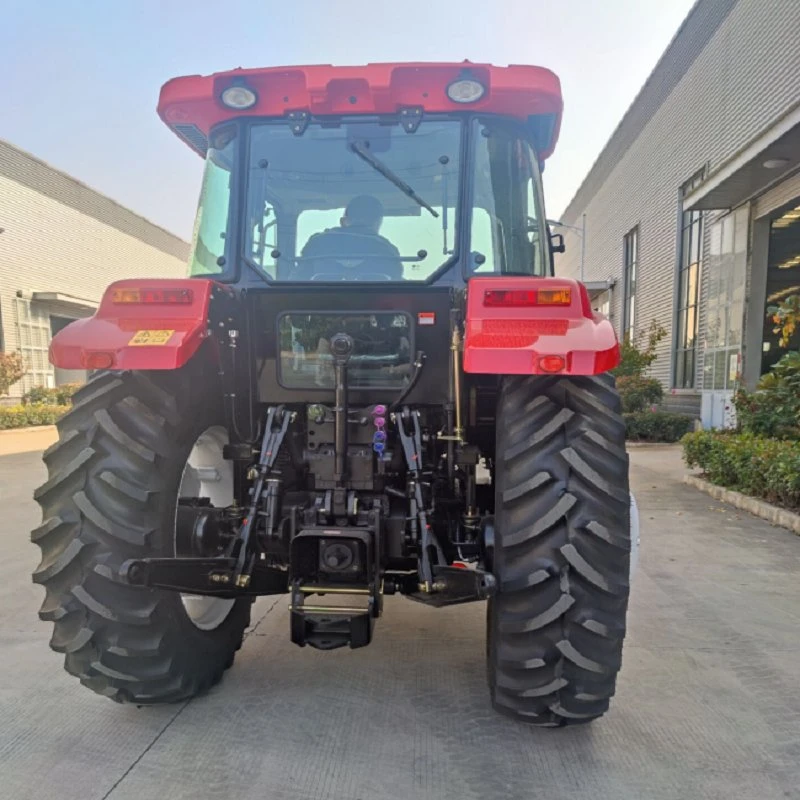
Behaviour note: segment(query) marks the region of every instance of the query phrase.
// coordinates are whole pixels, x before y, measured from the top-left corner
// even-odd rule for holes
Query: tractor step
[[[370,644],[372,636],[373,618],[367,609],[362,608],[344,607],[305,606],[300,608],[291,608],[291,641],[300,646],[308,645],[321,650],[330,650],[349,645],[352,650]]]
[[[375,591],[373,587],[342,585],[304,584],[298,581],[292,588],[292,600],[290,606],[290,629],[291,641],[300,646],[308,645],[323,650],[329,650],[348,645],[353,649],[365,646],[371,642],[373,622],[380,612],[380,602],[375,600]],[[336,597],[353,596],[352,605],[333,605],[325,601],[315,601],[314,595],[321,597],[332,595]],[[360,600],[367,600],[367,605],[354,605]]]

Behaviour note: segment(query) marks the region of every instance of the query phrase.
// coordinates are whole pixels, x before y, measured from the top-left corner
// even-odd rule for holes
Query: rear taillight
[[[557,355],[545,355],[538,358],[539,369],[543,372],[552,374],[562,372],[566,367],[566,360],[563,356]]]
[[[551,289],[509,290],[486,290],[484,294],[484,307],[503,307],[507,308],[543,306],[571,306],[571,289],[566,287]]]
[[[117,304],[191,305],[193,301],[193,294],[191,289],[181,288],[140,287],[136,288],[117,288],[112,291],[112,303]]]
[[[83,358],[83,364],[86,369],[91,370],[98,370],[109,369],[113,367],[115,362],[115,356],[113,352],[103,351],[87,352]]]

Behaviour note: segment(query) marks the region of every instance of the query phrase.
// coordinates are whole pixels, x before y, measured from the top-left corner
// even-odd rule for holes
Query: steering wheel
[[[308,276],[307,280],[314,281],[330,281],[334,282],[343,281],[377,282],[392,281],[391,275],[381,269],[370,265],[370,259],[364,259],[356,266],[349,266],[341,261],[332,258],[324,260],[316,269],[313,263],[307,266],[299,262],[297,271],[302,274],[304,265]]]
[[[353,273],[336,276],[323,273],[317,273],[311,276],[311,281],[348,282],[354,281],[367,282],[375,282],[392,281],[392,277],[385,273],[357,273]]]

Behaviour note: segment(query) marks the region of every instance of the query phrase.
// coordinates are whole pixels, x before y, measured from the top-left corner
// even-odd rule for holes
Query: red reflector
[[[484,296],[484,305],[488,307],[518,307],[533,306],[537,305],[537,290],[486,290]]]
[[[564,357],[559,355],[546,355],[540,357],[538,360],[538,365],[540,370],[547,373],[557,373],[563,371],[566,366],[566,361]]]
[[[86,368],[90,370],[108,369],[114,366],[115,356],[113,352],[101,351],[99,352],[90,352],[85,355],[83,360]]]
[[[571,290],[568,286],[563,288],[528,290],[486,290],[484,294],[484,305],[488,307],[508,307],[555,306],[569,306],[571,302]]]
[[[114,289],[112,295],[112,303],[117,304],[151,304],[174,305],[188,305],[193,303],[193,294],[191,289],[181,288],[122,288]]]

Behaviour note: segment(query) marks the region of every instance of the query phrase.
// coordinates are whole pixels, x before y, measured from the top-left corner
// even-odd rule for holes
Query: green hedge
[[[643,412],[651,406],[658,404],[663,398],[663,388],[660,382],[656,379],[640,376],[623,376],[616,378],[616,386],[621,398],[623,412],[628,413]]]
[[[644,411],[646,412],[626,413],[622,414],[626,424],[627,440],[638,441],[673,443],[679,441],[691,428],[693,424],[692,418],[682,414],[659,411]]]
[[[0,406],[0,430],[6,430],[34,426],[49,425],[53,424],[65,413],[71,409],[69,405],[20,405],[6,407]]]
[[[32,388],[22,396],[22,405],[35,405],[39,404],[63,406],[71,404],[71,399],[77,390],[81,388],[83,384],[77,383],[69,383],[56,387],[46,387],[40,386]]]
[[[779,440],[761,437],[746,433],[733,434],[708,431],[701,431],[687,434],[682,440],[685,462],[692,467],[700,467],[712,483],[739,491],[793,509],[800,507],[800,442],[795,440]]]

